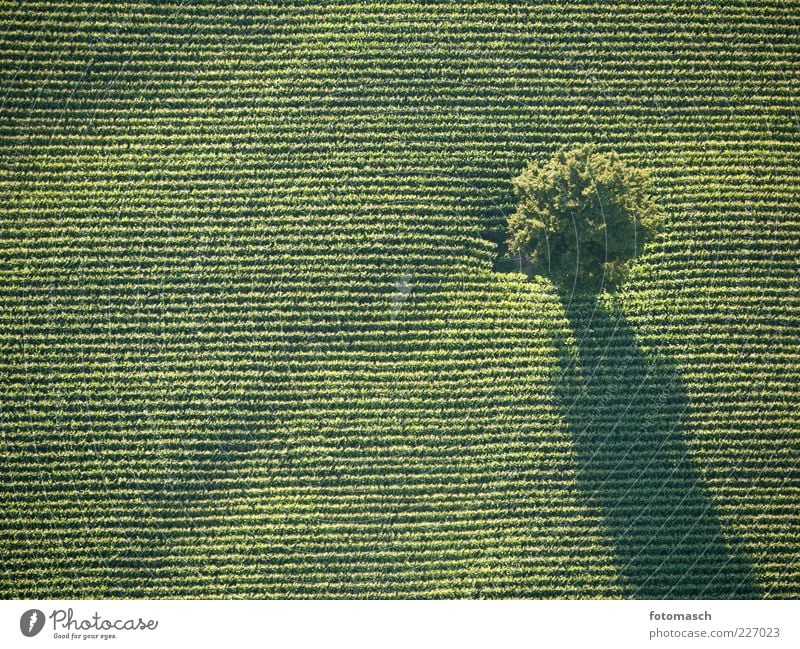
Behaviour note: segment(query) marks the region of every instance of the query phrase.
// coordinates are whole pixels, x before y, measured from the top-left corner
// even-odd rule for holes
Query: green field
[[[550,4],[506,2],[126,3],[45,0],[0,3],[0,292],[0,596],[6,598],[170,597],[329,598],[795,598],[800,596],[800,118],[800,2],[580,3]],[[528,161],[544,161],[561,146],[587,143],[615,152],[653,175],[665,223],[616,297],[561,296],[547,278],[529,278],[497,260],[506,216],[515,208],[510,182]]]

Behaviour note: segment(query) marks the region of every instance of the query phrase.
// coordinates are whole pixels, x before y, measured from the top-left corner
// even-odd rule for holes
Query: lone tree
[[[618,286],[628,275],[627,261],[641,253],[644,243],[651,238],[660,219],[658,207],[652,196],[652,184],[648,173],[625,164],[616,153],[601,153],[589,144],[572,150],[563,150],[557,153],[543,166],[529,165],[514,181],[514,188],[520,199],[516,210],[509,219],[509,250],[513,255],[519,253],[531,263],[534,270],[550,276],[559,287],[569,290],[595,291]]]

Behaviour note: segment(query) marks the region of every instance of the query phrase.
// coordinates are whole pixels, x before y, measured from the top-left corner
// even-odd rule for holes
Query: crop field
[[[321,2],[221,3],[37,1],[0,3],[0,598],[795,598],[800,592],[800,2]],[[665,222],[616,295],[561,295],[545,277],[528,277],[500,256],[506,218],[515,208],[511,180],[529,161],[544,161],[562,146],[590,143],[652,173]]]

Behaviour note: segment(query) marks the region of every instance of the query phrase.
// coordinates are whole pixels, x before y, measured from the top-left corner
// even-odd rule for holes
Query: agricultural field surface
[[[0,598],[798,598],[800,590],[800,2],[566,2],[90,2],[82,0],[0,1]],[[525,275],[503,251],[507,217],[516,209],[512,181],[528,162],[543,162],[563,147],[587,143],[651,174],[664,221],[616,294],[564,293],[546,277]]]

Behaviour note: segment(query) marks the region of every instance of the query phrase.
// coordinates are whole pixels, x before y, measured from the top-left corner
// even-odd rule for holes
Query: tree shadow
[[[650,599],[711,599],[760,597],[750,566],[740,551],[726,543],[723,529],[682,436],[688,404],[677,370],[666,357],[646,359],[621,311],[592,296],[563,296],[562,301],[574,338],[574,345],[566,336],[556,339],[563,367],[555,388],[563,415],[570,429],[576,450],[578,484],[587,497],[589,506],[601,513],[611,537],[621,573],[630,588],[630,597]]]

